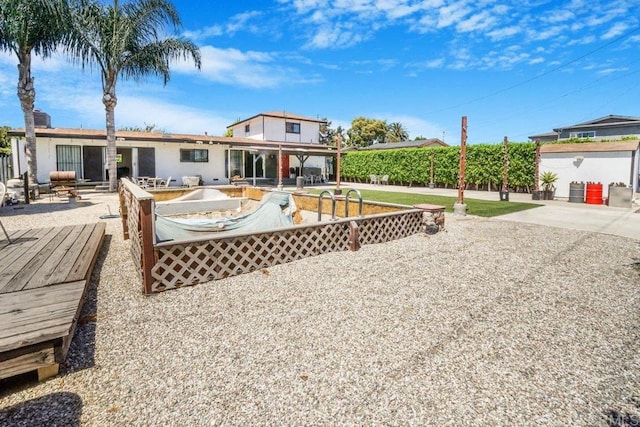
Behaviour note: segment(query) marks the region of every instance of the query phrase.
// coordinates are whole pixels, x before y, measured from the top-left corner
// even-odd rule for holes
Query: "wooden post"
[[[536,138],[535,143],[535,160],[534,181],[534,190],[539,191],[539,177],[540,155],[540,140]]]
[[[280,143],[278,146],[278,189],[282,191],[283,186],[282,179],[282,148]]]
[[[506,135],[503,140],[503,176],[502,191],[504,192],[508,192],[508,166],[509,162],[508,155],[508,139]]]
[[[433,188],[434,186],[434,162],[435,152],[432,150],[430,154],[430,188]]]
[[[144,294],[152,294],[152,289],[153,279],[151,273],[152,269],[155,264],[155,254],[153,240],[153,223],[152,200],[148,199],[140,200],[140,213],[141,243],[142,249],[141,257],[143,285]]]
[[[123,240],[129,240],[128,219],[128,210],[125,197],[124,192],[127,191],[126,186],[121,183],[119,187],[119,207],[122,225],[123,233]],[[132,197],[130,193],[128,197]]]
[[[334,192],[334,195],[341,195],[340,182],[340,171],[341,153],[341,149],[342,139],[340,134],[338,132],[337,137],[337,149],[336,172],[336,188]]]
[[[359,226],[356,221],[349,221],[349,247],[350,251],[356,251],[360,249],[359,230]]]
[[[465,172],[466,166],[466,152],[467,130],[467,117],[463,115],[462,119],[461,130],[461,141],[460,152],[459,173],[458,196],[457,203],[462,204],[464,203]]]

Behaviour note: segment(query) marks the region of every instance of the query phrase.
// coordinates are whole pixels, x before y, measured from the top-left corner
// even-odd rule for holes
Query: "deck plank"
[[[38,234],[42,232],[42,229],[30,229],[28,230],[21,230],[20,233],[14,233],[18,236],[14,239],[14,234],[11,235],[12,241],[10,245],[6,240],[2,243],[8,243],[4,246],[0,246],[0,250],[2,262],[0,265],[0,277],[2,277],[5,270],[9,268],[15,260],[20,257],[25,250],[25,248],[31,246],[38,237]]]
[[[45,288],[26,290],[4,294],[0,300],[0,325],[3,325],[0,329],[0,352],[6,351],[44,341],[48,341],[57,338],[61,338],[68,334],[72,322],[77,311],[78,304],[86,286],[86,281],[81,281],[49,286]],[[12,328],[5,328],[2,320],[6,321],[11,318]],[[21,301],[27,301],[31,308],[15,308],[21,306]],[[32,302],[35,298],[43,304],[34,306]],[[48,315],[48,320],[42,321],[43,315]],[[42,294],[43,289],[46,293]]]
[[[13,259],[0,276],[0,293],[12,292],[20,289],[14,277],[20,273],[23,268],[28,265],[37,265],[39,258],[39,254],[43,253],[48,254],[47,245],[58,236],[62,234],[67,227],[59,228],[37,229],[36,239],[25,244],[20,254]],[[53,246],[48,247],[53,249]]]
[[[85,226],[76,226],[65,236],[63,240],[54,251],[33,274],[28,283],[23,289],[28,289],[45,285],[48,285],[56,283],[50,281],[51,277],[59,266],[60,262],[77,241],[77,240]]]
[[[87,283],[98,256],[107,225],[103,222],[45,229],[26,230],[12,233],[13,244],[4,245],[0,242],[0,379],[35,369],[44,376],[56,374],[58,364],[64,362],[71,342],[87,289]]]
[[[94,225],[91,234],[80,254],[74,266],[69,273],[66,281],[70,281],[89,280],[89,276],[95,264],[100,248],[102,244],[106,228],[106,222],[100,222],[95,224]]]

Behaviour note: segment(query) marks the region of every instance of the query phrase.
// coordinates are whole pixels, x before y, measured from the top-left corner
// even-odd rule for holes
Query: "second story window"
[[[250,124],[246,124],[244,129],[245,131],[245,133],[249,133],[250,131]]]
[[[596,136],[596,132],[594,131],[586,131],[582,132],[572,132],[570,135],[571,138],[593,138]]]
[[[300,123],[286,122],[286,133],[289,133],[300,134]]]

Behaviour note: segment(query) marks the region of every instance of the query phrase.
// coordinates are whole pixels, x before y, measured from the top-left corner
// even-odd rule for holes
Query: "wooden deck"
[[[6,239],[0,240],[0,379],[37,369],[40,380],[57,374],[59,364],[65,360],[83,302],[88,281],[104,237],[105,222],[61,227],[24,230],[10,232],[11,244]]]

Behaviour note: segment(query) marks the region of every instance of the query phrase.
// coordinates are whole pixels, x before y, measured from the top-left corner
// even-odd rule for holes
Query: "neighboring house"
[[[542,143],[541,147],[540,172],[550,171],[556,173],[559,179],[556,185],[556,198],[569,198],[570,182],[599,182],[603,184],[603,196],[608,197],[608,184],[622,182],[638,191],[639,155],[640,118],[620,115],[611,115],[573,125],[556,128],[551,132],[528,136],[530,140]],[[588,142],[570,143],[573,139],[582,139]]]
[[[538,140],[542,143],[572,139],[611,140],[618,140],[624,137],[635,137],[640,135],[640,118],[627,116],[614,115],[610,115],[574,125],[555,128],[552,132],[529,136],[529,139],[533,141]]]
[[[327,124],[325,120],[318,119],[285,112],[268,112],[259,114],[237,122],[227,127],[232,131],[233,137],[249,138],[264,141],[276,141],[306,144],[320,145],[320,125]],[[282,164],[283,175],[292,177],[305,174],[321,175],[326,178],[332,174],[332,164],[327,157],[309,156],[302,153],[284,157]],[[300,171],[301,166],[304,170]]]
[[[256,177],[278,178],[278,157],[286,158],[290,155],[319,156],[335,157],[335,147],[318,144],[264,140],[260,141],[251,138],[151,132],[116,131],[116,140],[118,159],[118,175],[131,177],[148,176],[170,177],[179,181],[182,176],[200,175],[205,184],[226,184],[235,174],[247,178]],[[50,123],[45,121],[43,125],[36,128],[36,146],[38,173],[37,180],[41,183],[49,182],[49,174],[53,171],[75,171],[78,178],[98,182],[107,181],[106,154],[106,132],[102,130],[51,128]],[[24,129],[12,129],[8,133],[12,141],[12,165],[14,177],[26,172]]]
[[[623,183],[633,188],[634,192],[638,192],[638,175],[640,171],[640,160],[639,141],[580,143],[554,144],[542,144],[540,148],[541,155],[540,166],[540,173],[550,171],[557,174],[559,178],[556,184],[556,198],[569,198],[570,182],[599,182],[603,184],[603,196],[608,198],[608,185],[612,183]]]
[[[426,139],[409,141],[405,141],[390,143],[380,143],[374,144],[364,147],[358,147],[357,150],[374,150],[393,149],[410,148],[433,147],[445,147],[449,146],[449,145],[437,138]]]

